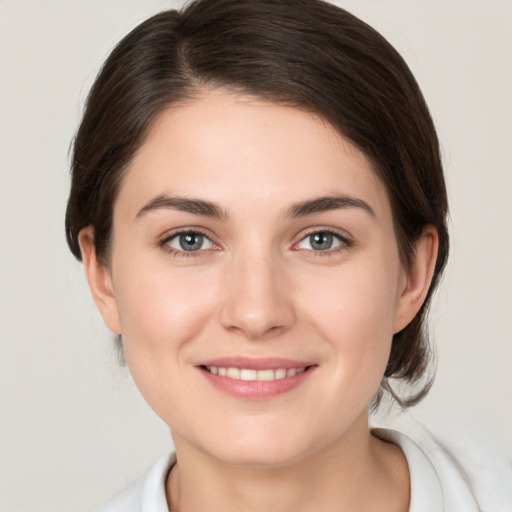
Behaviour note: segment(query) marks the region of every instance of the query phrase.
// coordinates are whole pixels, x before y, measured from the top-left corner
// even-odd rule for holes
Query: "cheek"
[[[212,309],[217,286],[213,276],[202,275],[200,270],[191,275],[190,270],[182,271],[174,269],[170,271],[165,265],[146,265],[142,262],[131,261],[118,266],[117,282],[122,285],[115,290],[118,303],[123,341],[128,358],[130,351],[140,356],[160,358],[164,353],[178,355],[177,351],[169,351],[170,344],[174,349],[196,336],[204,325],[204,319]]]
[[[212,316],[217,286],[212,276],[195,276],[191,280],[190,273],[171,271],[164,266],[149,266],[132,261],[117,266],[117,281],[121,285],[116,289],[121,325],[121,333],[126,361],[134,381],[143,396],[156,413],[160,415],[164,421],[171,425],[170,411],[181,410],[182,405],[180,397],[187,396],[186,384],[190,376],[187,372],[187,354],[194,345],[193,341],[201,336],[201,331],[207,328],[208,323]]]
[[[397,295],[398,274],[384,262],[347,266],[321,280],[311,283],[310,289],[316,289],[317,293],[311,294],[303,312],[330,343],[335,355],[335,359],[340,370],[358,378],[365,373],[374,374],[378,384],[387,363],[393,334],[393,321]],[[327,291],[323,293],[318,292],[322,287]]]

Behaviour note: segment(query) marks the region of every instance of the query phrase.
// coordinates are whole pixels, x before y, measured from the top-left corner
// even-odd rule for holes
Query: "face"
[[[127,363],[144,398],[171,428],[177,446],[194,449],[231,463],[253,465],[281,465],[300,460],[367,431],[366,417],[369,401],[377,389],[387,363],[393,333],[404,327],[412,314],[404,303],[408,279],[400,263],[388,196],[365,157],[323,120],[302,111],[216,90],[161,114],[127,171],[114,208],[113,242],[110,269],[103,274],[103,297],[95,297],[108,327],[122,335]]]

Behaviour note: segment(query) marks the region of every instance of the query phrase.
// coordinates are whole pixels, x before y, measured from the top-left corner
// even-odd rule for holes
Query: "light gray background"
[[[157,0],[61,1],[0,0],[0,380],[0,512],[89,511],[139,474],[171,444],[167,428],[142,401],[126,372],[117,366],[110,339],[92,304],[80,265],[73,260],[64,243],[63,219],[68,185],[68,149],[88,89],[100,65],[114,44],[146,16],[181,2]],[[437,381],[428,398],[413,413],[434,430],[463,431],[482,439],[512,460],[512,200],[511,148],[512,144],[512,1],[430,0],[347,0],[339,3],[379,29],[402,53],[420,82],[437,124],[442,143],[451,203],[452,256],[442,291],[432,315],[439,358]]]

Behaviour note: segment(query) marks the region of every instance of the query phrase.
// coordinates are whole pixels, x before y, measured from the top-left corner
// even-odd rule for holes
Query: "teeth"
[[[282,379],[286,377],[286,369],[279,369],[275,370],[275,379]]]
[[[241,372],[239,368],[231,368],[231,367],[227,369],[227,371],[226,376],[233,379],[240,379],[240,374]]]
[[[264,381],[270,381],[275,380],[275,370],[269,369],[267,370],[261,370],[257,371],[257,380]]]
[[[237,380],[252,381],[270,381],[283,379],[287,377],[292,377],[300,374],[305,371],[305,367],[285,369],[284,368],[278,369],[273,369],[259,370],[240,368],[228,367],[230,368],[213,366],[207,366],[206,369],[212,374],[226,377]]]
[[[240,378],[241,380],[250,381],[257,380],[257,373],[259,373],[255,370],[247,369],[241,369],[240,372]],[[227,374],[232,378],[231,375]]]

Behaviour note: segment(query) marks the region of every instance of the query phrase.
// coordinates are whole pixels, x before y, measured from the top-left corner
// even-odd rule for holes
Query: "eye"
[[[189,231],[178,233],[166,239],[162,244],[175,251],[186,252],[195,252],[214,248],[214,244],[210,239],[200,232]]]
[[[338,248],[343,245],[348,245],[348,241],[342,238],[341,236],[329,231],[320,231],[309,234],[305,237],[295,246],[299,249],[317,251],[326,251]]]

